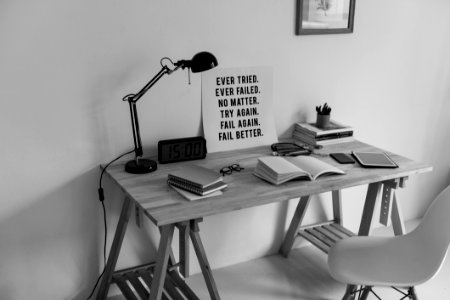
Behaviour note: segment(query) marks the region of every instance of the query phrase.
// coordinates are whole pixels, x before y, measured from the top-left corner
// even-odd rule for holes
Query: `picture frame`
[[[297,0],[296,17],[296,35],[336,34],[351,33],[353,32],[354,23],[355,3],[356,0]]]

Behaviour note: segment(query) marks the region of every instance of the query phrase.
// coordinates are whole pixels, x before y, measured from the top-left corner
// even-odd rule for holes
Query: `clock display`
[[[207,149],[206,151],[206,141],[204,138],[199,136],[199,137],[180,138],[180,139],[163,140],[158,142],[158,161],[161,163],[166,163],[200,159],[206,158]]]

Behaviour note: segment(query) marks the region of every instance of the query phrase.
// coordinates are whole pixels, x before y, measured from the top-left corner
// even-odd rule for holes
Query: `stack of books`
[[[306,144],[315,146],[322,145],[322,146],[332,144],[352,141],[354,140],[353,133],[353,128],[349,126],[339,123],[335,121],[331,120],[329,126],[325,129],[317,127],[315,123],[296,123],[294,127],[293,137],[295,141]]]
[[[222,190],[226,188],[227,184],[223,182],[223,177],[219,173],[207,168],[198,165],[188,164],[179,169],[173,171],[168,174],[168,184],[188,200],[194,200],[223,194]]]

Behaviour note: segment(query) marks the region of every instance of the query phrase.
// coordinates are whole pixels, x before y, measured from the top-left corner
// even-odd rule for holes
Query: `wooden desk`
[[[166,292],[171,298],[178,299],[176,293],[182,293],[190,299],[198,299],[185,283],[176,268],[186,277],[188,273],[188,239],[191,239],[209,291],[211,299],[220,299],[199,233],[199,223],[204,217],[256,206],[299,198],[299,203],[280,251],[283,255],[287,256],[298,234],[308,239],[325,253],[337,236],[343,237],[352,233],[342,227],[342,219],[340,189],[369,184],[360,227],[358,234],[363,235],[369,234],[376,200],[382,194],[382,205],[381,222],[386,222],[390,214],[394,226],[395,234],[402,234],[404,229],[398,202],[393,191],[399,187],[403,187],[406,179],[414,174],[430,171],[431,167],[392,153],[389,154],[400,167],[395,169],[363,168],[356,164],[340,165],[330,157],[317,157],[346,171],[346,175],[324,176],[315,181],[291,181],[276,187],[252,175],[258,157],[272,154],[269,146],[208,154],[205,160],[159,165],[158,170],[150,174],[138,175],[125,173],[123,163],[110,166],[106,173],[122,190],[126,196],[105,271],[98,294],[97,299],[106,299],[109,286],[112,282],[116,283],[128,299],[137,299],[123,282],[129,281],[141,298],[158,299],[167,299]],[[182,167],[187,163],[194,163],[219,171],[222,167],[237,163],[246,169],[225,177],[228,187],[222,196],[188,202],[166,184],[168,172]],[[132,209],[134,205],[138,221],[143,213],[160,229],[161,237],[155,263],[118,272],[114,272],[121,245]],[[314,227],[301,228],[301,222],[309,202],[310,196],[324,192],[332,192],[334,219]],[[384,151],[359,141],[326,146],[320,152],[324,153],[360,151]],[[171,243],[175,226],[180,230],[180,261],[176,263],[171,250]],[[147,288],[142,286],[141,280],[146,283]]]

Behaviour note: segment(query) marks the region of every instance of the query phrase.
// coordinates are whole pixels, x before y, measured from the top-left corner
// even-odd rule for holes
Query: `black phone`
[[[344,164],[355,163],[355,159],[349,154],[343,153],[331,153],[330,156],[336,160],[338,162],[342,164]]]

